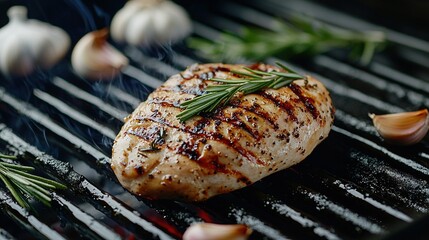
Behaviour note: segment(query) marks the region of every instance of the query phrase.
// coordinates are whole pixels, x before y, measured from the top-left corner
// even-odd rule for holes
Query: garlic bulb
[[[128,65],[128,59],[123,54],[107,43],[108,29],[101,29],[103,30],[94,31],[87,34],[80,39],[74,48],[72,54],[72,66],[75,72],[83,77],[93,79],[98,79],[113,78],[120,72],[122,68]]]
[[[48,69],[58,62],[66,53],[70,45],[70,39],[66,32],[59,28],[37,20],[31,20],[27,19],[27,11],[26,7],[20,6],[14,6],[9,9],[7,13],[9,18],[9,23],[0,29],[0,70],[6,75],[26,75],[31,73],[36,67],[40,67],[44,69]]]
[[[188,35],[191,31],[191,22],[187,14],[184,9],[171,1],[163,0],[131,0],[116,14],[112,20],[111,27],[111,34],[113,39],[118,42],[125,42],[132,45],[141,46],[146,46],[154,44],[170,44],[182,39]]]
[[[198,223],[190,226],[185,232],[183,236],[183,240],[246,240],[252,232],[252,229],[246,226],[241,224],[231,225],[226,225],[207,223]]]
[[[381,115],[370,114],[369,116],[373,121],[373,123],[379,134],[387,141],[393,144],[402,145],[411,145],[417,143],[423,139],[427,133],[429,129],[429,116],[427,109],[423,109],[418,111]]]

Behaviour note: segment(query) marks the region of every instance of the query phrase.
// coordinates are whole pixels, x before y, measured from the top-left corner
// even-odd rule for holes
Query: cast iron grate
[[[2,184],[0,188],[0,237],[7,239],[40,238],[45,239],[179,239],[188,226],[194,222],[245,223],[254,229],[253,239],[311,239],[400,238],[406,234],[425,234],[429,209],[429,157],[427,140],[411,148],[395,148],[385,144],[376,134],[367,116],[368,112],[384,113],[411,110],[429,106],[429,63],[428,58],[429,42],[397,31],[387,30],[394,45],[378,56],[370,66],[361,66],[347,60],[341,54],[329,53],[310,59],[288,62],[304,72],[317,76],[329,89],[337,109],[335,123],[330,137],[323,142],[307,160],[297,166],[275,174],[245,189],[214,198],[206,202],[195,204],[170,201],[152,201],[132,196],[119,185],[109,167],[110,150],[115,136],[122,124],[123,117],[130,113],[159,83],[193,63],[205,61],[181,44],[165,51],[163,56],[124,46],[117,46],[131,59],[133,67],[126,69],[127,75],[140,77],[134,78],[124,75],[110,82],[89,82],[74,75],[70,70],[69,62],[65,61],[51,72],[40,72],[24,79],[0,80],[0,149],[4,152],[18,153],[25,164],[34,166],[40,174],[48,175],[67,184],[69,188],[54,195],[52,209],[34,202],[37,212],[27,212],[13,201]],[[182,2],[188,9],[194,21],[194,34],[209,39],[217,39],[222,31],[237,32],[244,24],[268,28],[275,17],[287,17],[303,11],[316,19],[349,27],[374,29],[382,27],[311,1],[237,1],[210,4]],[[280,59],[273,58],[267,60],[270,64]],[[136,72],[135,68],[141,69],[143,73]]]

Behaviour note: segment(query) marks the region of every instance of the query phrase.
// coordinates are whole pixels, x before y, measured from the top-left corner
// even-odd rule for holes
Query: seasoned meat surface
[[[178,106],[183,102],[203,93],[205,86],[218,83],[206,80],[214,76],[218,78],[239,78],[229,70],[241,70],[244,65],[204,64],[191,66],[183,72],[173,76],[149,96],[126,120],[114,143],[111,166],[122,185],[135,194],[152,199],[174,199],[190,201],[200,201],[247,186],[264,177],[298,163],[310,154],[317,144],[327,137],[333,122],[334,110],[328,91],[320,82],[309,76],[304,80],[296,80],[291,85],[277,89],[267,89],[253,94],[243,95],[238,94],[226,106],[219,108],[215,112],[194,117],[186,122],[180,122],[176,116],[183,110]],[[276,67],[263,64],[256,64],[249,67],[263,71],[280,70]]]

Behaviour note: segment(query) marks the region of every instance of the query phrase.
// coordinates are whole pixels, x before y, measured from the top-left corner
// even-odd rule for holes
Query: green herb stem
[[[0,161],[0,180],[4,182],[5,185],[11,193],[15,200],[23,207],[28,209],[30,206],[28,202],[28,198],[32,197],[38,200],[44,204],[50,206],[51,199],[50,195],[52,190],[59,189],[66,189],[66,186],[62,184],[52,180],[29,173],[29,172],[34,170],[34,168],[29,166],[24,166],[16,164],[8,163]],[[8,155],[0,154],[0,158],[7,159],[17,159],[17,157]]]
[[[207,80],[219,83],[216,85],[211,85],[206,88],[203,94],[194,98],[181,103],[181,107],[185,110],[178,114],[177,117],[182,123],[203,112],[212,112],[217,108],[225,105],[239,92],[245,95],[269,88],[277,89],[286,86],[295,80],[301,79],[305,79],[305,77],[297,73],[291,69],[279,63],[277,65],[286,72],[275,71],[267,72],[245,68],[241,71],[236,71],[232,70],[231,72],[244,78],[232,79],[212,78]]]
[[[302,18],[296,18],[292,20],[292,25],[282,21],[278,21],[278,27],[276,31],[271,31],[254,28],[243,28],[242,34],[238,36],[234,34],[226,33],[222,34],[220,39],[216,39],[208,40],[200,38],[190,38],[188,42],[189,47],[194,48],[206,58],[213,61],[226,61],[233,62],[240,58],[259,61],[272,56],[277,56],[287,58],[293,57],[299,55],[313,55],[328,51],[337,48],[351,48],[353,53],[359,55],[361,63],[365,64],[369,63],[378,47],[383,44],[386,40],[384,33],[377,31],[367,31],[363,32],[347,30],[325,25],[316,24],[308,19]]]

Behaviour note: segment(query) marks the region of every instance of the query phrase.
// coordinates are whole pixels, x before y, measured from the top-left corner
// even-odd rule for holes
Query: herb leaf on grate
[[[287,72],[280,72],[275,70],[268,72],[250,69],[245,67],[243,71],[237,71],[231,70],[232,73],[244,77],[237,79],[230,79],[212,78],[207,80],[218,82],[219,84],[208,86],[203,94],[192,99],[184,102],[179,105],[186,110],[184,110],[176,116],[182,122],[184,122],[196,115],[197,115],[203,112],[213,112],[217,107],[226,105],[237,93],[248,94],[269,88],[276,89],[289,85],[292,81],[300,79],[305,79],[305,77],[278,62],[276,64],[282,69]]]
[[[29,173],[29,172],[34,170],[34,168],[29,166],[23,166],[18,164],[8,163],[0,160],[0,178],[4,183],[20,206],[27,208],[31,208],[28,202],[28,198],[32,197],[38,200],[44,204],[50,206],[51,199],[50,194],[52,190],[59,189],[66,189],[66,186],[62,184],[52,180]],[[0,158],[5,159],[10,159],[14,160],[18,158],[16,156],[6,155],[0,154]]]
[[[235,33],[223,33],[219,39],[214,39],[208,40],[201,38],[193,37],[188,40],[188,46],[198,51],[204,57],[213,61],[224,61],[233,62],[243,58],[259,61],[272,56],[287,58],[304,55],[314,55],[338,48],[351,48],[351,57],[360,58],[361,64],[368,64],[377,50],[386,40],[385,33],[378,31],[353,31],[334,27],[321,24],[308,18],[300,17],[291,18],[291,24],[285,22],[280,20],[276,21],[275,31],[271,31],[257,28],[251,28],[245,27],[239,36]]]

